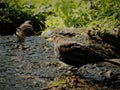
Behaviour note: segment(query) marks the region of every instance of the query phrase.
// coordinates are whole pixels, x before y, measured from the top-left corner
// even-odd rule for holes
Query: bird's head
[[[27,20],[23,23],[26,24],[32,24],[32,21],[31,20]]]
[[[67,38],[61,35],[54,35],[52,36],[46,40],[51,41],[55,43],[61,43],[68,40],[67,39]]]

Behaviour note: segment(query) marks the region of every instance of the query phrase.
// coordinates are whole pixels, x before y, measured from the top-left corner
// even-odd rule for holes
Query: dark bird
[[[19,49],[21,49],[22,51],[23,47],[23,43],[26,35],[27,36],[34,35],[34,29],[31,23],[31,20],[28,20],[26,21],[17,28],[16,29],[16,34],[18,41],[19,45]]]
[[[118,65],[120,65],[120,63],[115,62],[110,60],[110,61],[106,59],[105,58],[105,57],[101,55],[101,54],[90,48],[86,46],[84,46],[81,44],[74,41],[72,41],[65,37],[61,35],[58,35],[54,36],[48,39],[49,41],[53,41],[54,45],[54,52],[56,57],[65,63],[71,65],[76,66],[80,66],[90,63],[104,62],[108,62]]]

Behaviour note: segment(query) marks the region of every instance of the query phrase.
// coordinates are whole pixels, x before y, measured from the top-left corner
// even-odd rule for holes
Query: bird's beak
[[[49,38],[45,40],[49,41],[53,41],[53,39],[51,38]]]

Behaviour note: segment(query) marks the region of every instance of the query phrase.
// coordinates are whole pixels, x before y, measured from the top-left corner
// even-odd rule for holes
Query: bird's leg
[[[23,43],[21,42],[19,42],[19,50],[23,50]]]
[[[60,58],[60,55],[59,48],[54,48],[54,53],[56,58]]]
[[[19,50],[23,50],[23,48],[24,36],[17,36],[18,40],[19,48]]]

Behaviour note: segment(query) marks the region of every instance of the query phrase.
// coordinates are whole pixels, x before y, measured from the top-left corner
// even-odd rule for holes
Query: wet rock
[[[57,65],[55,69],[54,67],[48,66],[46,69],[46,62],[57,62],[59,61],[54,58],[53,56],[52,58],[53,54],[54,56],[52,47],[53,48],[49,42],[45,42],[47,41],[43,38],[40,38],[35,36],[31,37],[26,37],[24,44],[25,48],[25,50],[21,51],[18,50],[18,48],[16,48],[17,44],[16,37],[14,36],[0,36],[0,90],[18,90],[16,89],[23,90],[40,90],[44,85],[55,77],[59,74],[57,70]],[[42,48],[45,46],[50,48],[51,49]],[[48,55],[52,57],[51,58],[47,58]]]
[[[118,66],[114,66],[114,65],[110,67],[109,65],[111,64],[101,63],[100,64],[96,65],[98,64],[91,64],[85,65],[80,68],[76,74],[82,77],[87,79],[89,81],[93,81],[94,83],[98,83],[104,85],[109,85],[113,83],[115,82],[113,81],[119,81],[120,79],[118,76],[119,73],[120,75],[120,70],[118,71],[117,71],[119,67]]]
[[[44,38],[40,38],[36,36],[34,36],[26,37],[24,44],[25,49],[23,51],[19,51],[17,47],[16,49],[17,44],[16,37],[14,36],[0,36],[0,90],[39,90],[45,86],[45,85],[56,77],[60,76],[62,73],[66,73],[68,70],[66,68],[66,72],[64,70],[60,70],[61,65],[59,63],[58,59],[54,58],[53,44],[49,42],[47,42]],[[106,85],[114,89],[118,89],[119,90],[120,86],[120,71],[119,66],[112,65],[112,64],[105,63],[102,63],[98,64],[90,64],[82,66],[75,74],[80,76],[80,78],[83,78],[91,83],[92,82],[104,85]]]

